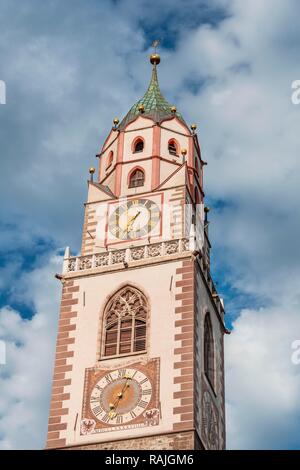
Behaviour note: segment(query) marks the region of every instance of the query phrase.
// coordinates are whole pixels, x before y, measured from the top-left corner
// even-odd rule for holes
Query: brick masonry
[[[194,370],[195,366],[194,361],[194,337],[195,286],[194,263],[192,258],[182,262],[182,266],[176,270],[176,289],[175,328],[175,338],[176,346],[174,350],[174,354],[176,358],[174,364],[174,373],[175,371],[174,384],[180,384],[180,390],[173,393],[173,397],[179,405],[174,407],[173,412],[177,419],[175,421],[172,428],[177,431],[189,430],[194,429],[194,400],[195,396],[194,377]]]
[[[99,443],[81,446],[72,447],[68,447],[67,450],[158,450],[194,450],[192,449],[201,450],[201,445],[195,431],[189,431],[187,432],[182,432],[166,434],[124,440],[105,442],[107,443]]]
[[[74,352],[73,347],[75,341],[74,334],[77,326],[73,323],[77,317],[76,306],[78,302],[78,294],[79,288],[74,281],[67,280],[63,282],[61,305],[59,320],[55,362],[52,389],[50,409],[49,417],[47,442],[46,447],[51,448],[62,447],[66,445],[66,440],[64,437],[64,432],[67,428],[66,417],[68,413],[68,400],[71,398],[68,392],[68,388],[71,384],[71,380],[68,376],[72,370],[72,365]]]

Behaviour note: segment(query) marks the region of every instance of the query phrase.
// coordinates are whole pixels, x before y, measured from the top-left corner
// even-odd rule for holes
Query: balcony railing
[[[164,257],[178,255],[187,252],[198,253],[201,268],[214,302],[220,314],[224,315],[224,307],[223,302],[218,295],[214,284],[210,274],[209,266],[205,256],[204,258],[201,250],[197,250],[196,245],[194,232],[192,232],[189,238],[176,239],[163,242],[131,247],[124,249],[113,250],[84,256],[78,256],[74,257],[70,256],[70,251],[68,247],[65,253],[63,265],[63,274],[72,273],[94,269],[120,265],[126,267],[131,263],[137,262],[143,260],[151,260]]]
[[[162,257],[178,254],[188,251],[193,251],[194,246],[189,239],[183,238],[185,239],[176,239],[158,243],[150,244],[103,252],[85,256],[70,257],[68,251],[65,255],[63,267],[63,273],[74,272],[116,265],[129,263],[132,261],[137,261]]]

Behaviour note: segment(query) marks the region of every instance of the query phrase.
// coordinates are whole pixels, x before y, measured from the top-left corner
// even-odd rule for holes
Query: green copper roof
[[[171,112],[172,105],[170,105],[161,93],[159,86],[157,74],[157,68],[155,64],[153,66],[151,80],[148,88],[144,96],[136,104],[135,103],[119,125],[119,129],[123,129],[127,124],[135,119],[139,114],[146,117],[150,117],[156,122],[160,122],[165,119],[173,117],[175,115],[184,123],[185,123],[180,113],[176,112]],[[140,105],[144,105],[144,111],[142,114],[139,110]]]

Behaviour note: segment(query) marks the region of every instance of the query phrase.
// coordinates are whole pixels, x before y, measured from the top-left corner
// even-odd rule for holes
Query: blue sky
[[[299,448],[300,418],[300,367],[291,363],[291,342],[300,337],[299,296],[299,132],[300,107],[291,104],[291,82],[299,78],[300,31],[296,19],[298,8],[296,0],[244,0],[199,0],[150,2],[145,0],[96,1],[68,0],[43,3],[36,0],[0,0],[0,78],[7,84],[7,105],[0,105],[1,206],[0,249],[0,338],[7,340],[7,366],[0,366],[0,448],[43,448],[47,421],[49,392],[60,288],[53,275],[61,270],[61,252],[68,244],[74,254],[79,250],[88,168],[96,163],[95,156],[109,131],[113,117],[122,118],[131,106],[145,92],[150,73],[147,57],[153,38],[161,38],[159,77],[162,90],[169,102],[175,103],[187,122],[197,122],[203,157],[206,161],[205,188],[210,211],[213,274],[227,307],[227,324],[234,330],[226,340],[228,444],[230,448]],[[39,357],[47,357],[46,363],[37,362]],[[20,382],[27,392],[19,393]]]

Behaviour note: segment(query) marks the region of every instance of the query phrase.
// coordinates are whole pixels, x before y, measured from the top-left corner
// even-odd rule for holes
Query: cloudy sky
[[[79,250],[88,168],[96,163],[95,156],[109,131],[114,116],[121,118],[144,92],[150,78],[149,47],[154,38],[161,38],[159,76],[161,87],[168,101],[175,104],[188,122],[197,122],[203,157],[207,162],[205,184],[211,223],[210,232],[213,245],[213,274],[227,307],[227,324],[233,331],[226,339],[227,446],[232,449],[300,449],[300,364],[293,364],[291,343],[300,339],[300,224],[299,215],[300,193],[300,107],[291,102],[292,82],[300,78],[299,57],[300,37],[298,0],[161,0],[52,0],[45,2],[34,0],[0,0],[0,80],[5,81],[7,89],[6,105],[0,105],[1,210],[0,219],[0,337],[7,345],[6,365],[0,365],[0,449],[43,448],[45,440],[60,288],[53,275],[61,270],[61,254],[67,244],[75,254]]]

